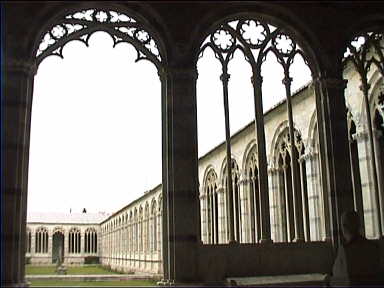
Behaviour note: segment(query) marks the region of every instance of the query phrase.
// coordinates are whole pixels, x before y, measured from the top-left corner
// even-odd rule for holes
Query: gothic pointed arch
[[[74,40],[81,41],[87,46],[90,36],[97,31],[103,31],[109,34],[114,42],[114,46],[120,43],[125,42],[130,44],[136,49],[137,55],[136,61],[145,60],[150,60],[159,70],[166,57],[165,52],[164,45],[159,34],[144,16],[139,14],[133,10],[121,5],[112,5],[90,3],[86,5],[73,5],[69,8],[67,7],[48,21],[40,30],[33,44],[32,53],[35,58],[38,66],[45,57],[53,55],[63,58],[63,48],[69,42]]]

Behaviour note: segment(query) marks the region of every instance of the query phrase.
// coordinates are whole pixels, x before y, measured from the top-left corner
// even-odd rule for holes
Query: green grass
[[[131,286],[156,286],[156,282],[151,280],[124,280],[118,281],[120,280],[110,281],[84,281],[50,280],[37,280],[39,281],[30,280],[31,287],[52,287],[56,286],[61,287],[76,286],[93,287],[97,287],[104,286],[102,287]]]
[[[119,273],[105,269],[100,265],[84,265],[82,266],[67,266],[67,275],[102,275],[115,274],[119,274]],[[56,266],[46,266],[30,265],[26,265],[26,275],[56,275],[55,268],[56,270]]]

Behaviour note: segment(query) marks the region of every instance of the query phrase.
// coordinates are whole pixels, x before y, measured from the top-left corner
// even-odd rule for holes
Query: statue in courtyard
[[[57,260],[56,273],[60,275],[66,275],[67,273],[67,269],[65,265],[63,263],[62,254],[60,253],[59,252]]]
[[[361,233],[360,220],[358,214],[354,211],[344,212],[341,218],[342,232],[344,239],[344,244],[340,245],[338,249],[337,254],[332,270],[332,275],[329,276],[329,284],[331,287],[346,286],[374,285],[382,284],[382,277],[380,274],[380,253],[378,245],[372,241],[366,239]]]

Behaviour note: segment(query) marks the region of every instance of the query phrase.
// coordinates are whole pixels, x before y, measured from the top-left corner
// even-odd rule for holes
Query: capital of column
[[[251,76],[251,83],[253,84],[258,83],[262,83],[263,79],[263,77],[259,74],[255,74],[257,75],[253,74],[255,75]]]
[[[293,79],[287,75],[286,74],[282,81],[283,85],[290,85],[292,83]]]
[[[314,157],[315,153],[313,152],[309,152],[307,153],[302,155],[299,159],[299,161],[302,160],[300,161],[305,161],[309,159],[312,159]]]
[[[361,141],[366,139],[368,138],[368,134],[367,131],[363,130],[362,130],[360,131],[359,131],[352,135],[352,138],[357,141]]]
[[[241,184],[245,185],[248,184],[249,180],[244,178],[244,179],[239,180],[238,182],[241,186]]]
[[[230,78],[230,74],[226,73],[222,73],[220,77],[220,80],[223,82],[228,83],[228,82]]]
[[[7,59],[5,64],[6,71],[11,72],[17,72],[26,74],[29,76],[33,76],[36,74],[37,70],[37,64],[35,60],[30,60],[20,59],[10,58],[12,59]]]
[[[336,78],[324,78],[320,77],[314,80],[315,83],[320,83],[326,87],[326,88],[333,89],[338,89],[343,90],[346,88],[348,81],[348,80]]]
[[[275,173],[275,168],[273,167],[269,167],[267,170],[268,174],[272,174],[271,175]]]
[[[197,68],[182,68],[168,67],[164,67],[158,70],[158,75],[161,81],[162,81],[168,78],[166,77],[170,77],[174,79],[180,79],[184,80],[189,79],[196,81],[198,77],[198,73],[196,69]]]

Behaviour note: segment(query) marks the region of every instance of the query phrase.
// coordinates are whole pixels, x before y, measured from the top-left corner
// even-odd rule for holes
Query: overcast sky
[[[78,41],[72,41],[66,45],[63,52],[64,59],[54,56],[47,57],[40,65],[35,80],[32,116],[28,193],[28,211],[44,211],[79,212],[84,208],[91,212],[105,211],[113,212],[139,197],[146,191],[161,183],[161,87],[155,66],[147,61],[134,62],[137,53],[130,44],[122,43],[113,48],[113,42],[109,35],[103,32],[97,32],[90,38],[89,47]],[[219,78],[221,71],[220,64],[208,50],[198,62],[197,94],[199,157],[225,139],[222,87]],[[231,135],[254,119],[253,92],[250,79],[251,73],[249,66],[240,53],[236,53],[229,67],[230,78],[229,89]],[[284,98],[284,88],[281,82],[283,75],[281,69],[270,56],[263,70],[263,101],[265,110]],[[292,91],[310,81],[309,69],[299,60],[292,70],[294,78]]]

